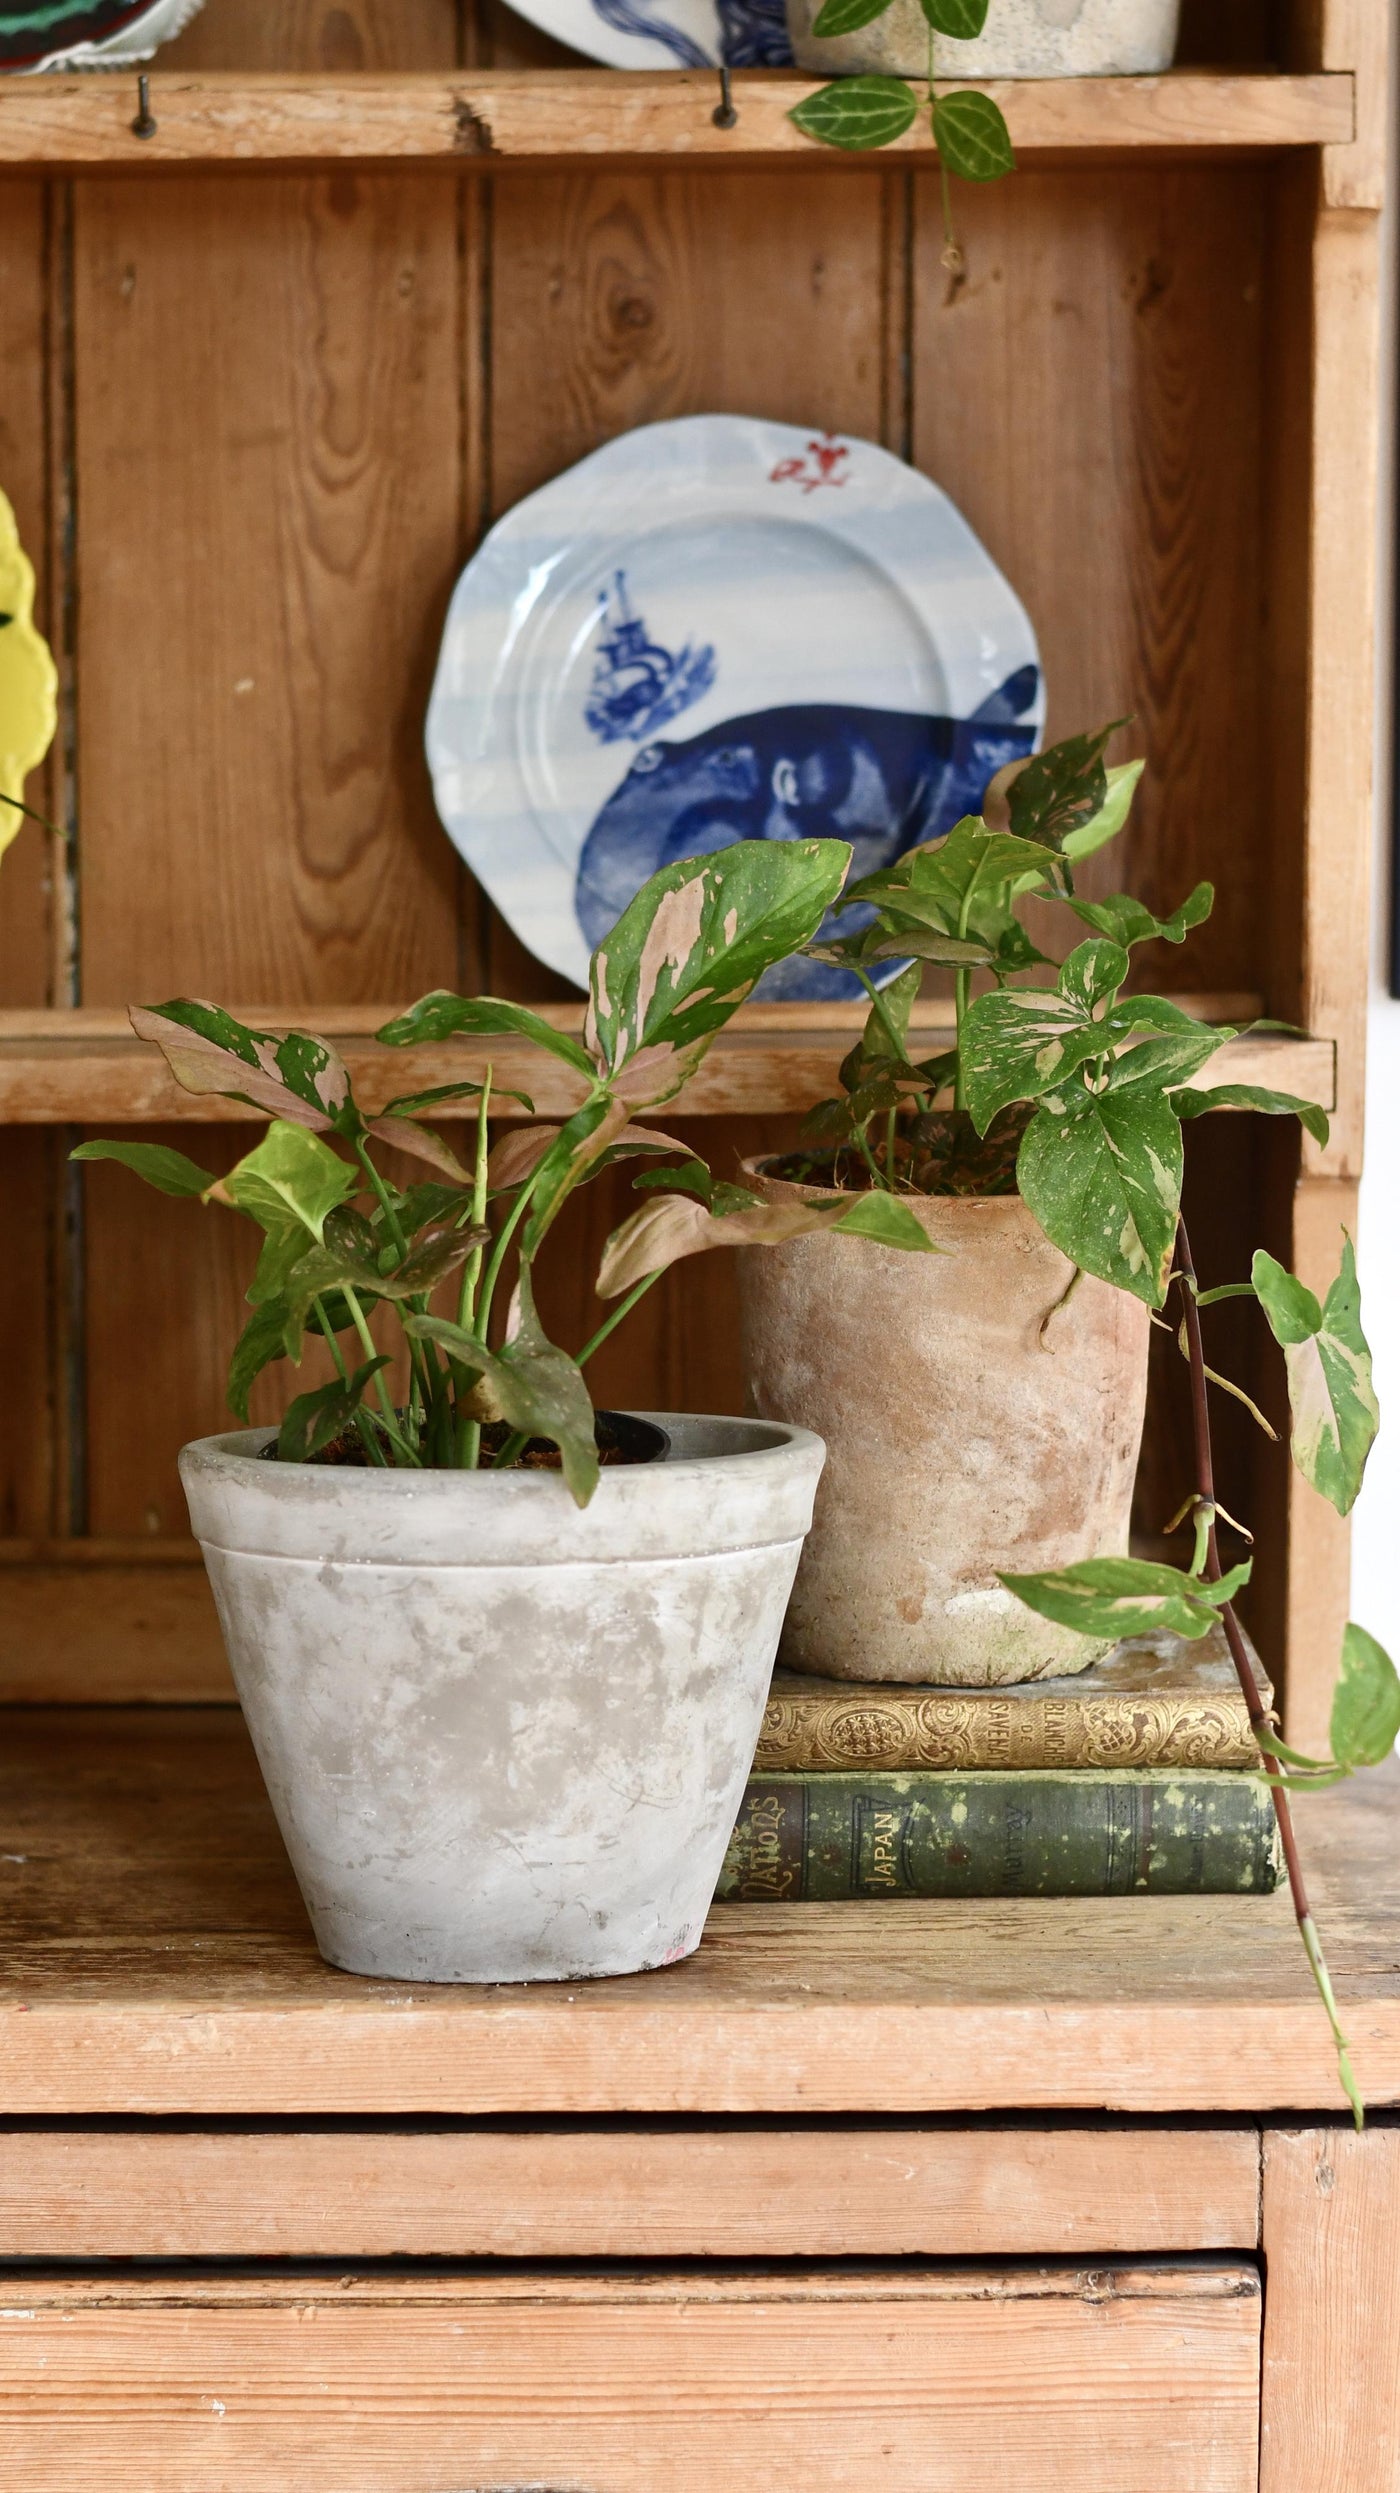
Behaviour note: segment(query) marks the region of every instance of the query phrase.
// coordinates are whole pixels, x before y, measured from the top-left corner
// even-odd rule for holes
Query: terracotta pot
[[[986,27],[974,41],[933,37],[935,74],[945,80],[1155,74],[1171,66],[1178,36],[1179,0],[992,0]],[[893,0],[883,14],[848,36],[819,40],[810,32],[823,0],[787,0],[788,27],[795,61],[802,68],[827,74],[875,72],[925,78],[929,70],[929,27],[918,0]]]
[[[1061,1307],[1074,1267],[1043,1235],[1019,1196],[904,1198],[944,1254],[930,1258],[821,1233],[741,1255],[746,1386],[752,1410],[818,1431],[829,1454],[784,1631],[780,1658],[793,1668],[838,1679],[994,1687],[1082,1669],[1104,1648],[1038,1618],[999,1585],[998,1571],[1031,1572],[1126,1550],[1146,1391],[1149,1311],[1126,1294],[1085,1276]],[[768,1178],[754,1162],[748,1179],[776,1200],[823,1193]]]

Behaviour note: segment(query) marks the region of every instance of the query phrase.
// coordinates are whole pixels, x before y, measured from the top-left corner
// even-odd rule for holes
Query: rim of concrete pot
[[[590,1505],[578,1509],[559,1472],[548,1470],[367,1469],[267,1462],[262,1450],[277,1437],[272,1427],[230,1431],[193,1441],[180,1452],[180,1475],[193,1511],[197,1499],[210,1527],[195,1530],[217,1546],[299,1557],[313,1533],[318,1554],[348,1563],[421,1565],[464,1563],[463,1528],[489,1534],[491,1564],[566,1564],[575,1559],[635,1555],[640,1534],[656,1557],[755,1547],[802,1534],[826,1449],[813,1431],[777,1420],[638,1411],[667,1433],[669,1448],[657,1461],[604,1468]],[[771,1518],[759,1528],[759,1513],[772,1501]]]

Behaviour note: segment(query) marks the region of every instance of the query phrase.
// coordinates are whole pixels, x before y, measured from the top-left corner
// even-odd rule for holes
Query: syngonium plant
[[[528,1126],[489,1151],[488,1116],[503,1096],[533,1114],[530,1098],[472,1078],[400,1095],[372,1115],[357,1104],[346,1065],[327,1041],[305,1033],[251,1029],[214,1004],[184,998],[131,1012],[137,1034],[157,1045],[185,1090],[235,1099],[270,1117],[267,1135],[223,1177],[164,1145],[103,1139],[78,1146],[76,1160],[121,1162],[164,1194],[232,1207],[263,1233],[247,1297],[251,1312],[234,1350],[227,1389],[231,1409],[246,1421],[252,1384],[275,1361],[300,1363],[308,1336],[328,1344],[337,1375],[291,1400],[276,1440],[280,1460],[309,1462],[351,1436],[364,1463],[393,1468],[511,1468],[539,1438],[557,1447],[566,1483],[581,1506],[597,1487],[599,1459],[584,1366],[665,1266],[638,1276],[590,1340],[574,1354],[547,1340],[536,1310],[533,1277],[538,1256],[575,1189],[620,1157],[681,1156],[686,1183],[698,1165],[682,1146],[638,1120],[679,1092],[764,970],[807,942],[839,893],[851,852],[841,841],[752,842],[661,870],[638,894],[591,961],[589,1006],[581,1040],[519,1002],[434,992],[377,1035],[393,1047],[460,1036],[523,1040],[576,1077],[580,1102],[561,1124]],[[719,1209],[743,1210],[735,1242],[766,1243],[821,1225],[923,1251],[924,1233],[895,1197],[876,1196],[812,1210],[767,1207],[753,1192],[711,1185]],[[409,1351],[408,1400],[395,1407],[368,1318],[380,1305],[396,1322]],[[465,1166],[431,1123],[436,1111],[474,1100],[475,1149]],[[384,1148],[413,1157],[432,1174],[418,1183],[399,1184],[381,1163]],[[499,1299],[512,1248],[516,1277],[503,1327]],[[450,1287],[450,1313],[433,1299]]]
[[[851,933],[808,942],[808,955],[852,970],[871,998],[864,1032],[842,1067],[842,1095],[819,1105],[806,1122],[807,1149],[783,1168],[865,1201],[1015,1191],[1074,1268],[1066,1297],[1088,1273],[1145,1301],[1158,1324],[1170,1291],[1178,1293],[1178,1341],[1190,1370],[1196,1481],[1169,1529],[1192,1525],[1196,1544],[1189,1568],[1116,1555],[1034,1575],[1005,1574],[1001,1581],[1035,1612],[1101,1641],[1163,1630],[1195,1639],[1223,1625],[1273,1793],[1297,1920],[1337,2046],[1340,2074],[1359,2123],[1363,2111],[1294,1843],[1289,1794],[1327,1786],[1390,1755],[1400,1731],[1400,1677],[1376,1640],[1354,1623],[1346,1627],[1326,1760],[1285,1747],[1261,1694],[1233,1604],[1252,1572],[1248,1557],[1225,1572],[1217,1543],[1217,1501],[1208,1399],[1211,1384],[1236,1395],[1271,1437],[1274,1433],[1248,1396],[1205,1363],[1200,1314],[1223,1299],[1255,1299],[1284,1355],[1291,1408],[1291,1456],[1304,1478],[1344,1516],[1355,1502],[1378,1421],[1351,1240],[1323,1301],[1262,1248],[1244,1280],[1200,1288],[1181,1211],[1184,1122],[1216,1109],[1295,1115],[1321,1145],[1329,1138],[1325,1111],[1292,1094],[1241,1083],[1200,1084],[1209,1062],[1238,1032],[1204,1024],[1170,999],[1129,991],[1131,949],[1154,939],[1178,944],[1210,914],[1214,893],[1203,881],[1164,919],[1126,894],[1091,901],[1076,890],[1076,869],[1124,828],[1143,765],[1104,766],[1114,723],[999,773],[978,815],[843,890],[836,910],[860,915]],[[697,1164],[683,1194],[654,1201],[610,1240],[600,1286],[633,1287],[657,1262],[723,1242],[729,1223],[705,1205],[709,1178]],[[926,962],[955,971],[953,1045],[929,1059],[911,1057],[910,1024]],[[1039,950],[1019,913],[1030,900],[1057,904],[1090,930],[1058,965]],[[883,991],[873,981],[893,961],[901,966]]]

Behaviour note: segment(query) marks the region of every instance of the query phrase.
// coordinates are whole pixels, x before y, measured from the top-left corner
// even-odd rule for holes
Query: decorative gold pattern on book
[[[775,1675],[754,1765],[754,1774],[877,1767],[886,1770],[1246,1766],[1255,1756],[1245,1705],[1222,1632],[1214,1631],[1197,1645],[1166,1635],[1128,1640],[1076,1678],[981,1691],[838,1683],[779,1670]],[[1272,1695],[1260,1671],[1260,1684],[1267,1703]]]

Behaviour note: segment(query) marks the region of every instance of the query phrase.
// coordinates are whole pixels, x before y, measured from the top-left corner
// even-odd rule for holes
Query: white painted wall
[[[1387,994],[1392,756],[1395,477],[1396,221],[1393,196],[1400,160],[1393,124],[1391,154],[1392,205],[1386,210],[1386,331],[1383,361],[1386,396],[1380,520],[1377,797],[1371,995],[1368,1023],[1367,1126],[1358,1244],[1364,1322],[1373,1351],[1383,1422],[1355,1513],[1352,1614],[1400,1659],[1400,1003]],[[1392,30],[1400,32],[1400,0],[1392,0]]]

